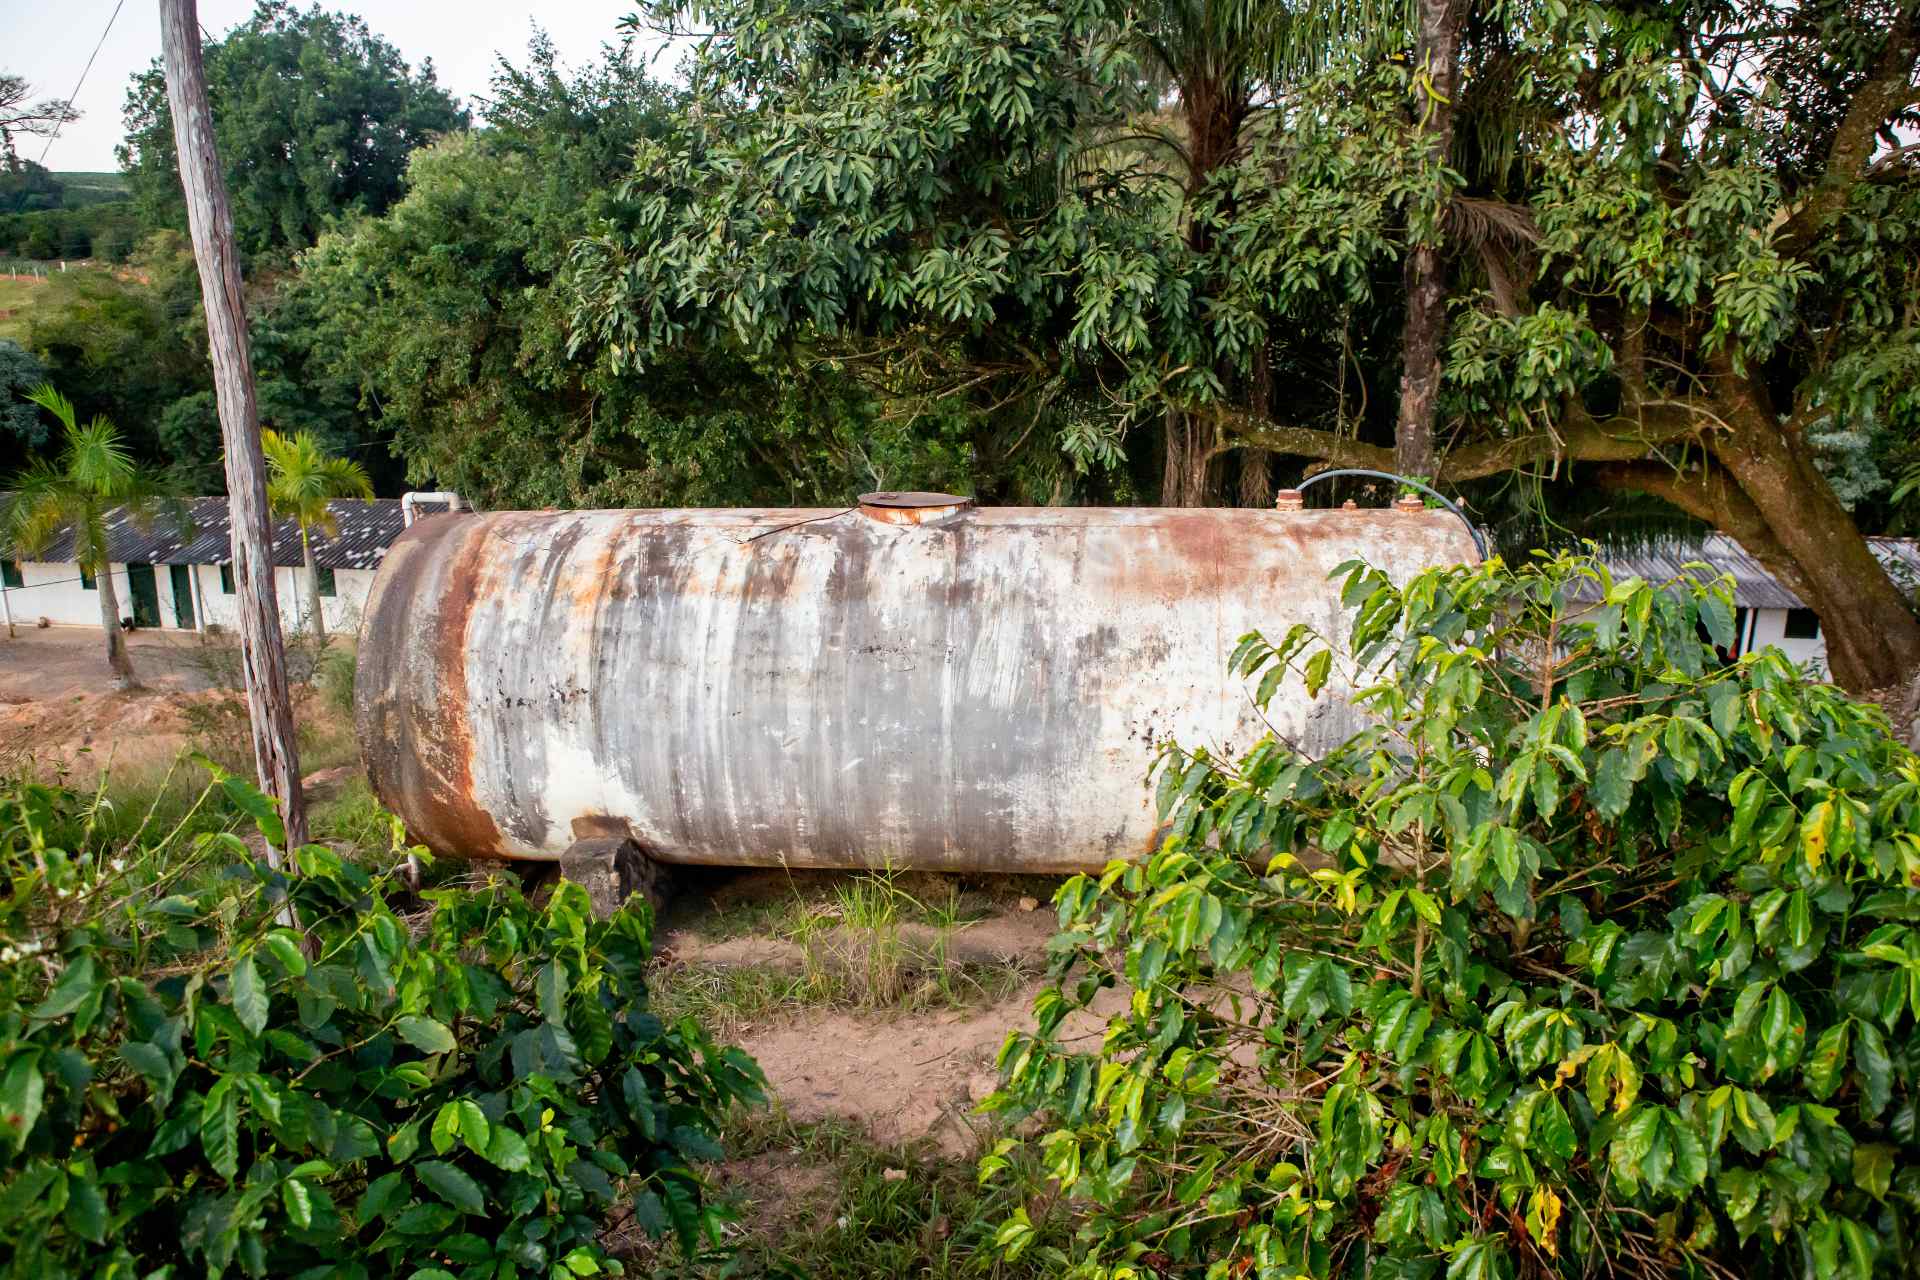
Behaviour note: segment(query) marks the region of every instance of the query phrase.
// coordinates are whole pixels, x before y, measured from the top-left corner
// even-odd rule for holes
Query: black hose
[[[1312,485],[1321,481],[1341,477],[1357,476],[1388,480],[1417,489],[1439,502],[1466,525],[1481,558],[1486,559],[1490,551],[1483,535],[1457,504],[1423,482],[1392,473],[1368,469],[1348,468],[1330,470],[1314,474],[1295,486],[1296,491],[1303,492]]]

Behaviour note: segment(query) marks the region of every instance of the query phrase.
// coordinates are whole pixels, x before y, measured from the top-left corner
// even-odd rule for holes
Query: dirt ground
[[[117,770],[166,764],[191,743],[187,709],[208,695],[212,675],[197,663],[203,649],[196,634],[176,632],[136,632],[128,635],[130,655],[144,690],[128,693],[109,692],[104,644],[98,629],[73,627],[20,628],[11,640],[0,631],[0,754],[11,757],[30,756],[39,767],[65,766],[78,774],[91,774],[111,761]]]
[[[29,624],[16,626],[16,635],[9,640],[0,633],[0,698],[44,701],[101,691],[106,686],[108,673],[102,636],[98,628],[61,626],[38,629]],[[194,658],[203,648],[199,635],[191,632],[141,630],[127,634],[130,655],[141,681],[152,689],[167,691],[197,691],[209,688],[209,674],[195,666]]]
[[[883,1146],[931,1145],[945,1156],[972,1156],[984,1125],[973,1113],[977,1103],[998,1086],[993,1062],[1011,1030],[1033,1028],[1031,1003],[1045,969],[1047,943],[1057,926],[1051,904],[1024,891],[1047,893],[1046,883],[988,896],[982,914],[950,930],[945,957],[954,966],[999,966],[1022,975],[1013,989],[988,1000],[947,1007],[852,1011],[795,1004],[720,1033],[757,1059],[786,1115],[795,1122],[850,1120]],[[663,921],[656,949],[662,964],[794,970],[801,964],[798,945],[758,930],[714,939],[708,933],[716,920],[769,900],[818,893],[841,877],[815,873],[802,883],[779,871],[708,873],[705,884],[690,886],[684,880]],[[1124,1007],[1125,996],[1109,989],[1096,999],[1092,1014],[1074,1014],[1061,1029],[1063,1038],[1098,1037],[1108,1016]],[[908,948],[925,943],[935,931],[922,924],[902,923],[900,933]]]

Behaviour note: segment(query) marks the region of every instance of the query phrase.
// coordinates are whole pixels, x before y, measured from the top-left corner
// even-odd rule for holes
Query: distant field
[[[117,172],[68,171],[52,173],[53,177],[65,186],[64,201],[65,207],[71,208],[129,198],[130,194],[125,175]]]
[[[26,317],[36,298],[36,292],[45,288],[43,284],[12,280],[0,275],[0,338],[24,342],[27,328]]]

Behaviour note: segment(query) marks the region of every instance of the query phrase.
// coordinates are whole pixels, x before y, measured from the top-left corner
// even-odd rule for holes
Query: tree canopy
[[[358,17],[311,7],[302,11],[284,0],[263,0],[247,21],[203,49],[209,97],[238,240],[244,253],[258,254],[306,248],[336,217],[357,212],[378,214],[399,198],[408,154],[438,134],[466,126],[467,114],[437,83],[430,59],[415,71]],[[154,225],[185,227],[185,215],[164,74],[158,59],[132,82],[125,107],[126,138],[119,153],[136,198]]]
[[[523,67],[501,62],[482,129],[418,151],[407,174],[407,194],[385,217],[364,219],[321,240],[285,297],[319,322],[310,342],[339,377],[353,379],[415,481],[449,485],[483,505],[652,505],[841,500],[863,488],[957,483],[942,432],[877,424],[874,406],[850,380],[822,369],[800,379],[773,376],[755,352],[726,348],[663,359],[642,378],[569,356],[570,292],[563,279],[570,247],[612,204],[611,190],[628,171],[633,149],[667,132],[676,95],[648,79],[632,47],[610,47],[596,65],[568,74],[540,37]]]
[[[1404,294],[1399,265],[1416,245],[1438,246],[1449,329],[1437,401],[1434,476],[1451,487],[1517,470],[1654,493],[1738,538],[1826,617],[1835,673],[1857,688],[1888,684],[1920,663],[1920,626],[1871,555],[1826,473],[1859,473],[1865,452],[1906,447],[1916,420],[1912,255],[1920,198],[1913,149],[1887,144],[1914,116],[1915,3],[1440,6],[1459,25],[1457,123],[1441,152],[1415,130],[1435,105],[1434,67],[1409,61],[1417,13],[1375,15],[1360,37],[1329,38],[1319,64],[1253,73],[1210,170],[1195,166],[1191,75],[1165,91],[1142,64],[1140,15],[1097,0],[1062,5],[725,0],[703,6],[684,130],[640,148],[619,205],[577,252],[580,342],[618,370],[721,344],[765,356],[807,345],[871,373],[892,397],[929,397],[995,418],[1009,445],[1063,449],[1085,466],[1117,466],[1131,436],[1153,431],[1200,464],[1264,452],[1304,462],[1393,467]],[[1162,501],[1216,501],[1218,489],[1190,465]],[[675,22],[684,6],[659,4],[649,16]]]

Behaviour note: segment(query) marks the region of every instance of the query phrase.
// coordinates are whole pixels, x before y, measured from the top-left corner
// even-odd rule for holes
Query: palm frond
[[[335,499],[372,499],[372,485],[363,465],[353,460],[329,455],[310,431],[289,436],[269,428],[262,430],[262,445],[269,467],[268,499],[271,507],[280,517],[293,519],[304,529],[319,527],[330,534],[338,528],[328,504]]]
[[[76,428],[76,412],[72,403],[49,383],[41,383],[26,394],[26,399],[53,414],[66,430],[70,432]]]
[[[1515,249],[1537,245],[1542,235],[1528,207],[1501,200],[1456,195],[1448,204],[1444,213],[1447,235],[1456,242],[1474,247],[1496,243]]]
[[[131,487],[137,470],[132,454],[123,443],[118,429],[106,418],[97,416],[83,426],[67,426],[67,441],[62,460],[64,469],[76,485],[102,498],[118,502]]]
[[[25,559],[42,553],[63,529],[71,530],[74,560],[89,572],[100,572],[111,559],[106,512],[119,505],[128,517],[144,523],[159,513],[176,519],[184,534],[192,528],[185,503],[175,496],[161,474],[147,471],[136,462],[113,423],[102,416],[80,425],[72,403],[50,385],[42,384],[27,397],[61,421],[66,440],[57,464],[38,459],[10,480],[11,497],[0,512],[0,536],[11,551]]]
[[[47,548],[59,530],[83,513],[84,504],[64,473],[43,460],[37,460],[9,481],[11,491],[0,514],[0,538],[10,556],[23,559],[34,559]]]

